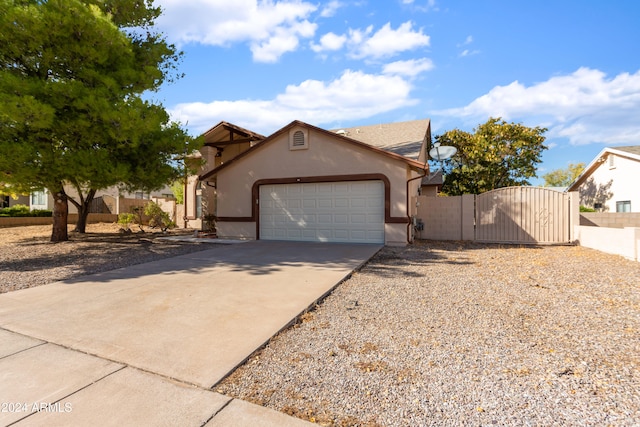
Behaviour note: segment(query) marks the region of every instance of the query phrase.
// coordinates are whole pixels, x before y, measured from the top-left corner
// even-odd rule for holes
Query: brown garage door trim
[[[248,217],[219,217],[217,221],[226,222],[256,222],[256,238],[260,240],[259,231],[259,187],[263,185],[284,184],[305,183],[346,182],[353,181],[362,181],[379,180],[383,182],[385,204],[384,208],[385,214],[385,223],[405,224],[409,222],[409,218],[405,216],[399,217],[391,216],[391,204],[390,200],[391,192],[391,186],[390,181],[386,175],[378,173],[370,174],[336,175],[284,178],[262,179],[255,181],[252,187],[252,214]]]

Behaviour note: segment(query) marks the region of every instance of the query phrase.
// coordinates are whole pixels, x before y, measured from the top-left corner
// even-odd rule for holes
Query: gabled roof
[[[442,170],[438,170],[438,171],[429,174],[422,178],[421,183],[422,186],[432,186],[436,185],[436,186],[440,185],[441,186],[444,182],[444,180]]]
[[[346,136],[296,120],[282,128],[263,140],[257,143],[247,150],[232,159],[217,167],[199,176],[199,180],[203,181],[216,175],[221,171],[240,160],[244,157],[250,155],[282,134],[287,132],[292,128],[296,126],[302,126],[319,133],[323,133],[346,143],[351,144],[369,150],[386,157],[406,163],[408,166],[421,171],[428,169],[425,164],[413,159],[388,151],[378,148]]]
[[[407,157],[415,159],[419,158],[423,140],[431,137],[430,132],[430,119],[418,120],[390,123],[377,124],[373,125],[334,129],[332,131],[364,143]]]
[[[576,191],[579,186],[603,163],[605,162],[608,155],[612,154],[631,159],[640,162],[640,145],[635,146],[607,147],[602,150],[587,166],[580,176],[578,176],[574,182],[569,185],[566,191]]]
[[[225,121],[222,121],[206,131],[203,135],[205,141],[203,145],[208,146],[220,147],[228,145],[246,142],[255,142],[264,140],[267,137]]]

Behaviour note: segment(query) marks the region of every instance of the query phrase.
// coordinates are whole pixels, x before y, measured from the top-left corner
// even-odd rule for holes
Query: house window
[[[608,157],[608,161],[609,169],[613,169],[616,167],[615,164],[615,156],[612,154],[611,153]]]
[[[9,196],[0,196],[0,208],[4,208],[9,207]]]
[[[616,212],[620,213],[623,212],[631,212],[631,201],[617,201],[616,204]]]
[[[290,150],[299,150],[308,148],[308,134],[306,130],[296,129],[290,133],[289,142]]]
[[[144,199],[144,192],[140,191],[136,192],[135,193],[135,199]]]
[[[42,206],[46,205],[46,196],[44,191],[36,191],[31,193],[31,206]]]

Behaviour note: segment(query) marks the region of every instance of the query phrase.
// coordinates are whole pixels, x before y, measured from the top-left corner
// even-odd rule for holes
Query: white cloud
[[[457,56],[461,57],[464,57],[478,54],[481,52],[478,50],[473,50],[466,48]],[[474,41],[472,35],[468,35],[464,42],[456,44],[459,48],[471,45]]]
[[[422,29],[414,32],[412,22],[408,21],[399,26],[397,30],[392,29],[390,23],[385,24],[381,29],[371,35],[374,27],[370,26],[364,31],[351,29],[349,32],[349,40],[352,50],[350,56],[356,59],[361,59],[365,58],[378,59],[386,57],[390,57],[402,52],[416,49],[420,47],[426,47],[430,45],[430,37],[423,33]]]
[[[336,51],[342,49],[346,42],[348,38],[344,35],[337,35],[332,32],[330,32],[321,37],[319,44],[312,43],[310,48],[314,51],[318,53],[326,51]]]
[[[480,51],[478,50],[474,50],[464,49],[459,55],[459,57],[465,57],[475,55],[480,53]]]
[[[581,68],[571,74],[552,77],[548,80],[528,87],[516,81],[506,86],[497,86],[465,107],[441,111],[442,115],[484,120],[490,116],[496,117],[500,116],[508,120],[521,120],[525,118],[535,118],[543,126],[549,128],[548,137],[566,137],[574,145],[594,143],[617,144],[637,144],[640,139],[640,123],[638,119],[640,112],[640,70],[634,74],[622,73],[609,79],[603,71],[586,68]]]
[[[294,50],[298,47],[300,38],[310,38],[314,36],[317,25],[307,20],[311,13],[317,10],[317,5],[299,0],[283,0],[279,1],[267,0],[235,0],[231,2],[227,0],[158,0],[158,4],[162,7],[163,13],[157,21],[159,29],[165,33],[170,41],[179,45],[191,43],[219,46],[228,46],[233,43],[249,43],[256,61],[274,62],[284,53]]]
[[[326,18],[334,16],[339,8],[343,7],[345,5],[341,2],[336,0],[332,0],[325,5],[320,13],[320,17]]]
[[[403,61],[398,61],[387,64],[383,67],[383,74],[392,74],[401,75],[409,77],[415,77],[423,72],[432,70],[435,67],[432,60],[425,58],[415,59]]]
[[[413,5],[414,5],[415,10],[421,11],[424,12],[435,11],[439,11],[439,9],[436,5],[436,1],[434,0],[427,0],[425,5],[419,4],[415,4],[415,0],[402,0],[402,4]]]
[[[459,47],[460,47],[468,45],[472,43],[473,43],[473,38],[470,34],[465,40],[463,43],[460,43],[456,46]]]
[[[222,120],[229,121],[258,132],[269,134],[296,119],[317,125],[365,118],[381,113],[412,105],[417,102],[410,97],[412,86],[408,80],[396,75],[386,75],[368,74],[358,71],[347,70],[338,78],[329,82],[314,80],[307,80],[297,85],[288,85],[285,91],[271,100],[248,100],[203,102],[180,104],[170,110],[173,119],[186,124],[193,132],[201,133]]]
[[[299,44],[299,36],[304,37],[311,37],[315,31],[317,25],[304,21],[296,24],[287,29],[281,28],[276,29],[272,35],[267,40],[251,43],[251,49],[255,61],[260,62],[277,62],[281,55],[287,52],[291,52],[296,50]]]

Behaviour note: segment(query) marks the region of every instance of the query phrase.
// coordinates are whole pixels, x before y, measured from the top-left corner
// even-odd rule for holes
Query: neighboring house
[[[616,147],[608,147],[602,150],[586,168],[582,174],[569,186],[568,191],[578,191],[580,195],[580,205],[606,212],[640,212],[640,192],[637,187],[640,180],[640,145],[636,146]]]
[[[53,198],[46,189],[39,191],[34,191],[29,194],[29,204],[30,210],[48,210],[53,208]]]
[[[124,212],[128,212],[129,203],[123,201],[123,199],[130,200],[136,199],[149,200],[156,198],[163,198],[170,199],[174,197],[170,187],[166,186],[157,191],[149,192],[144,192],[140,191],[131,193],[125,192],[121,192],[116,186],[101,190],[96,193],[90,212],[97,213],[107,213],[118,214]],[[32,192],[27,196],[22,197],[18,200],[29,207],[32,210],[38,209],[43,210],[52,210],[54,203],[53,196],[46,190]],[[79,201],[77,191],[71,186],[65,186],[65,190],[68,195]],[[77,213],[76,207],[71,203],[69,203],[69,213],[73,214]],[[17,204],[17,201],[12,201],[11,205]]]
[[[329,131],[298,121],[292,122],[267,138],[225,122],[220,123],[204,134],[205,146],[202,151],[203,171],[197,179],[191,178],[185,192],[188,220],[194,219],[198,196],[206,208],[203,213],[217,215],[217,232],[219,237],[250,239],[405,244],[413,239],[411,221],[417,210],[410,200],[418,194],[422,178],[429,172],[425,154],[431,143],[430,121],[424,120]]]
[[[131,213],[131,206],[140,206],[141,201],[148,201],[159,198],[170,199],[175,198],[170,187],[165,186],[158,190],[150,192],[139,191],[131,192],[125,192],[120,190],[117,186],[107,188],[97,191],[92,202],[89,212],[94,213],[108,213],[112,214]],[[66,193],[75,200],[80,201],[76,190],[69,186],[65,186]],[[69,202],[69,213],[77,213],[76,206]]]
[[[437,171],[429,174],[422,179],[421,184],[420,194],[427,196],[437,196],[440,192],[442,188],[444,181],[442,170]]]
[[[29,197],[27,196],[19,195],[16,199],[9,195],[0,195],[0,208],[4,208],[11,207],[17,205],[24,205],[29,206]]]

